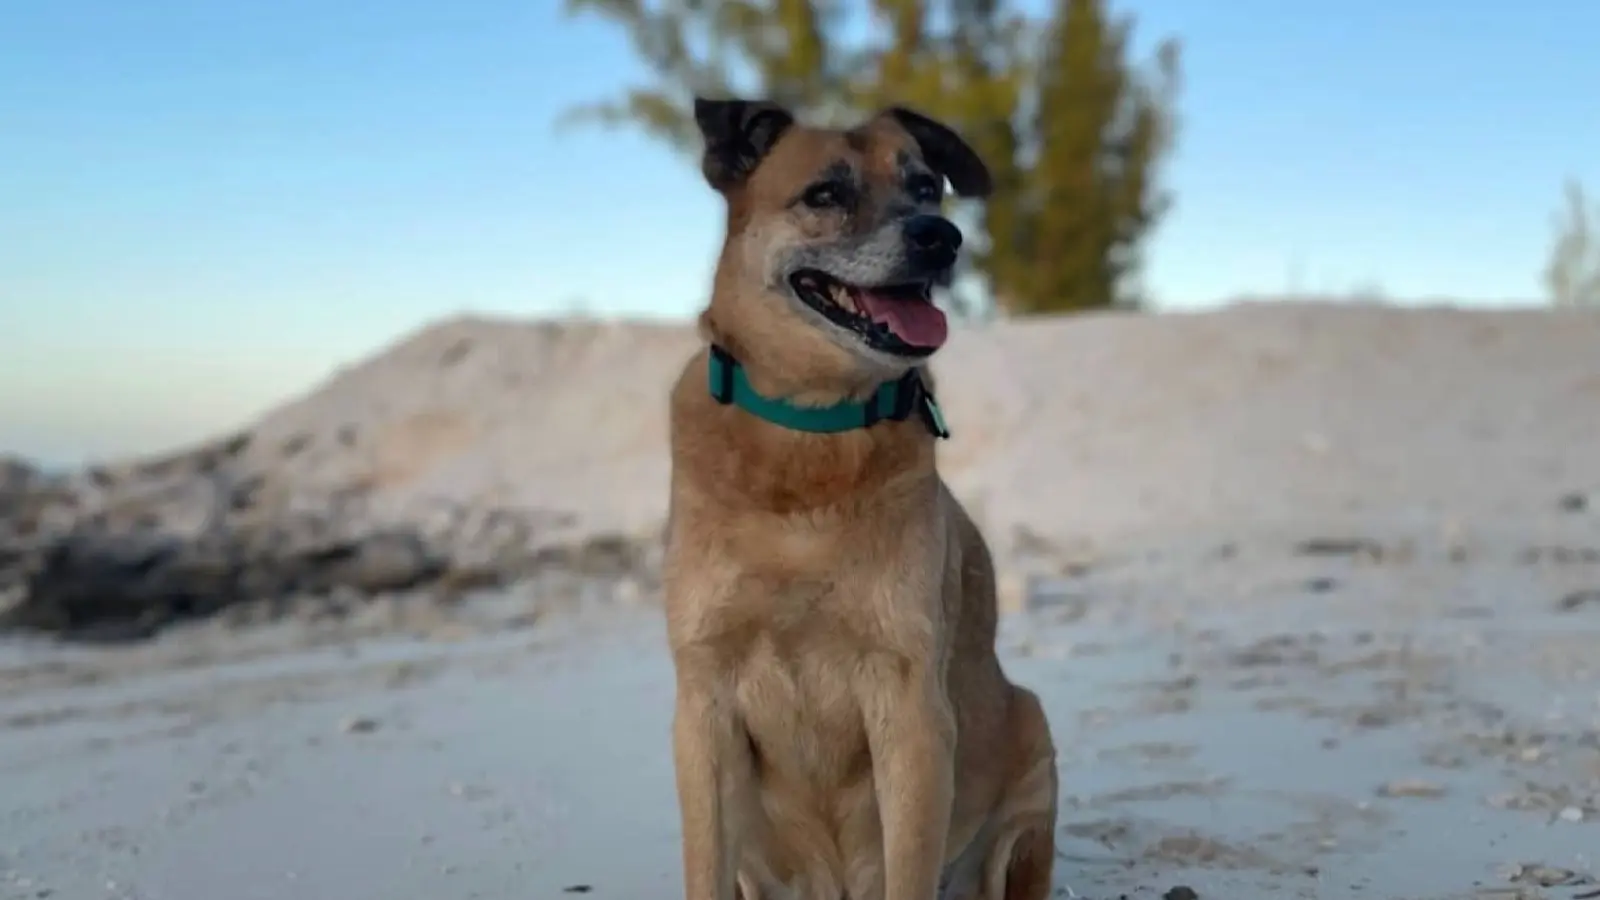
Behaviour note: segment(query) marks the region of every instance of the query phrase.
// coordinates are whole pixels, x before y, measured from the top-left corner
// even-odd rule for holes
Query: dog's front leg
[[[673,745],[677,792],[680,809],[685,900],[735,900],[739,850],[737,842],[739,796],[751,786],[740,783],[747,771],[731,740],[737,728],[730,705],[722,701],[715,689],[703,683],[688,683],[680,676],[673,722]]]
[[[861,688],[883,837],[885,900],[934,900],[938,893],[953,802],[956,729],[953,712],[939,685],[938,674],[918,663],[908,672],[901,659],[869,668]]]

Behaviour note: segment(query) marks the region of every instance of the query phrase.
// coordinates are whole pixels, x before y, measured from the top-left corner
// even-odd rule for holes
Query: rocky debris
[[[1551,866],[1536,862],[1510,863],[1498,872],[1506,881],[1515,884],[1535,885],[1541,887],[1568,887],[1592,885],[1596,883],[1594,878],[1586,874],[1559,867]]]
[[[1557,507],[1560,511],[1568,513],[1583,513],[1600,508],[1600,491],[1592,492],[1574,491],[1562,495],[1557,502]]]
[[[1142,859],[1188,867],[1207,867],[1227,869],[1265,868],[1271,870],[1285,871],[1292,868],[1254,848],[1234,845],[1202,834],[1185,832],[1165,836],[1144,848]]]
[[[1447,791],[1442,785],[1418,779],[1399,779],[1380,786],[1377,792],[1379,796],[1387,798],[1425,798],[1430,799],[1443,797]]]
[[[8,456],[0,456],[0,511],[9,516],[11,512],[11,503],[16,499],[25,496],[48,478],[40,470],[23,460]]]
[[[551,539],[563,518],[544,511],[501,508],[486,504],[437,503],[427,516],[384,516],[368,492],[350,490],[321,497],[297,495],[281,476],[249,466],[240,456],[252,442],[241,436],[173,457],[115,468],[97,467],[72,476],[49,477],[23,464],[8,461],[0,472],[0,599],[11,598],[0,612],[0,629],[40,631],[78,639],[121,640],[144,638],[175,622],[204,617],[244,604],[312,597],[338,598],[340,605],[400,592],[431,590],[444,600],[469,590],[506,585],[552,570],[600,578],[651,580],[656,562],[649,540],[603,533],[576,540]]]
[[[405,590],[439,579],[449,564],[412,532],[378,531],[350,538],[324,536],[289,525],[251,530],[221,531],[190,540],[163,534],[120,533],[92,526],[77,528],[47,544],[26,583],[24,599],[7,614],[5,625],[71,634],[117,622],[150,632],[173,621],[208,615],[240,602],[349,589],[364,595]]]
[[[363,716],[351,716],[340,723],[340,730],[347,734],[365,734],[377,731],[381,724],[374,718]]]
[[[1583,823],[1593,816],[1600,816],[1600,790],[1587,792],[1584,788],[1562,784],[1540,783],[1525,780],[1519,789],[1497,793],[1485,798],[1491,808],[1518,811],[1547,813],[1552,821]]]
[[[1583,609],[1591,609],[1600,610],[1600,589],[1591,588],[1573,591],[1563,596],[1557,603],[1558,610],[1564,612],[1574,612]]]
[[[1585,566],[1600,565],[1600,547],[1576,547],[1560,545],[1552,546],[1532,546],[1525,548],[1517,556],[1519,562],[1528,565],[1553,565],[1557,566],[1578,565]]]
[[[71,515],[73,498],[60,482],[22,461],[11,458],[0,458],[0,591],[19,584],[26,573],[27,548],[41,533],[59,529]]]
[[[1233,652],[1229,659],[1230,664],[1237,668],[1268,667],[1316,664],[1322,658],[1311,640],[1303,640],[1294,635],[1278,634],[1257,639],[1248,645]]]
[[[1345,557],[1362,558],[1374,561],[1382,561],[1386,555],[1385,547],[1379,542],[1363,538],[1329,537],[1320,537],[1305,540],[1296,545],[1295,550],[1298,555],[1316,557]]]

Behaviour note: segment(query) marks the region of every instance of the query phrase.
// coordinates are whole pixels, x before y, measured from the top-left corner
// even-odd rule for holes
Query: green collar
[[[838,433],[871,427],[882,420],[903,421],[916,413],[935,439],[950,437],[939,405],[915,368],[899,379],[881,384],[871,398],[865,401],[847,401],[825,407],[805,407],[759,394],[750,384],[744,368],[725,349],[712,344],[709,357],[709,386],[711,395],[721,404],[732,404],[762,419],[788,429],[813,433]]]

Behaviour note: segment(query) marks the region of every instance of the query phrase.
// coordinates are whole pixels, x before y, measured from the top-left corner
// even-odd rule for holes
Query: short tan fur
[[[685,900],[934,900],[1043,900],[1050,892],[1058,791],[1054,741],[1037,697],[1008,680],[997,659],[995,575],[986,542],[936,470],[934,437],[917,417],[829,435],[790,430],[711,397],[705,348],[688,362],[671,395],[671,492],[665,569],[666,613],[677,687],[672,740],[681,818]],[[870,320],[876,278],[948,283],[948,266],[927,267],[929,240],[905,238],[939,211],[928,177],[975,197],[991,189],[983,163],[952,130],[906,109],[889,109],[850,129],[813,129],[771,102],[703,99],[696,102],[707,180],[727,201],[727,229],[701,334],[740,361],[756,391],[803,407],[867,397],[878,384],[924,368],[934,348],[905,343],[895,334],[932,334]],[[842,312],[793,287],[801,270],[825,273]],[[925,325],[932,311],[905,308]]]

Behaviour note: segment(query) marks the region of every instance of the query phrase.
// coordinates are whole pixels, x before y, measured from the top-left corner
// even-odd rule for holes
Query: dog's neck
[[[740,408],[718,402],[708,388],[709,347],[688,364],[675,390],[675,416],[694,427],[675,427],[675,457],[704,492],[725,504],[783,514],[825,509],[934,471],[935,439],[921,418],[881,422],[871,427],[830,434],[818,434],[777,427]],[[714,301],[698,321],[701,338],[744,362],[748,386],[764,395],[798,405],[821,407],[868,398],[885,379],[846,365],[843,352],[817,341],[798,340],[786,329],[762,330],[757,323],[744,322]]]
[[[763,396],[802,407],[828,407],[841,403],[867,401],[885,382],[894,380],[901,374],[888,371],[876,372],[850,361],[842,349],[794,339],[793,335],[763,333],[757,330],[727,327],[720,321],[713,306],[700,316],[699,329],[702,339],[708,344],[722,348],[739,361],[751,387]]]
[[[920,418],[883,421],[872,426],[834,433],[816,433],[777,426],[736,406],[719,403],[707,388],[707,349],[690,361],[674,392],[674,464],[683,467],[684,478],[712,501],[732,510],[757,510],[778,515],[811,514],[859,502],[884,490],[901,491],[934,473],[936,441]]]
[[[847,401],[826,407],[804,406],[762,395],[752,387],[741,363],[725,347],[712,343],[707,358],[708,390],[718,403],[737,407],[756,417],[790,430],[818,434],[835,434],[874,427],[884,422],[920,419],[934,437],[947,438],[949,434],[936,400],[923,381],[921,370],[911,369],[895,380],[881,383],[871,396],[861,401]]]

